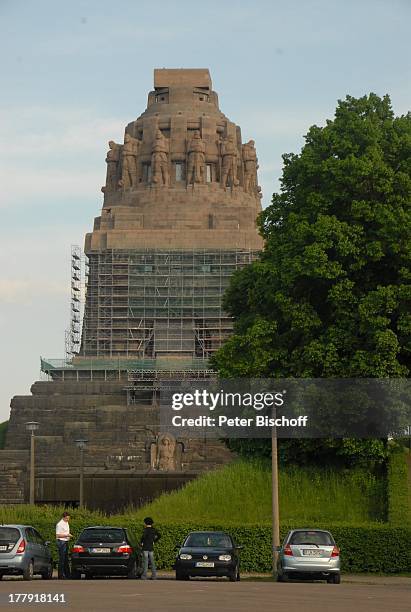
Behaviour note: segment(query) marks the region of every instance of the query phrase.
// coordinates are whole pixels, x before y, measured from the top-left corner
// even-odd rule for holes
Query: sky
[[[30,386],[40,375],[40,356],[59,358],[64,357],[64,332],[68,324],[70,291],[70,245],[81,244],[103,204],[100,189],[105,180],[107,140],[122,142],[125,125],[145,111],[148,93],[153,87],[153,68],[209,68],[222,111],[242,128],[243,141],[254,138],[260,163],[259,178],[264,193],[263,206],[269,205],[272,193],[279,189],[283,153],[299,152],[309,127],[332,118],[338,99],[374,92],[381,96],[389,92],[396,115],[409,111],[411,91],[409,25],[411,18],[410,0],[251,0],[166,1],[98,0],[65,2],[53,0],[0,0],[0,339],[0,422],[8,418],[11,396],[29,394]]]

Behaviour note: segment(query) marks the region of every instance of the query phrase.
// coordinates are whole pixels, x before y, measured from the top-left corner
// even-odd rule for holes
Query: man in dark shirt
[[[160,535],[153,525],[154,521],[151,517],[146,517],[144,520],[144,528],[140,544],[143,551],[143,573],[141,577],[143,579],[147,579],[148,564],[150,563],[152,574],[151,579],[156,580],[156,567],[154,557],[154,543],[158,541],[160,537]]]

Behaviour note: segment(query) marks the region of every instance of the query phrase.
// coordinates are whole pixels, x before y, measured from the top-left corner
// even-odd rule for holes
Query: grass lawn
[[[233,523],[265,523],[271,521],[271,469],[266,463],[238,461],[219,470],[208,473],[189,483],[181,490],[162,495],[151,503],[137,511],[138,518],[151,514],[157,521],[175,523],[193,520],[208,523],[226,521]],[[384,479],[364,469],[342,470],[315,468],[289,468],[280,470],[279,492],[281,520],[287,522],[298,521],[302,526],[326,521],[361,523],[369,521],[384,521],[386,511]]]

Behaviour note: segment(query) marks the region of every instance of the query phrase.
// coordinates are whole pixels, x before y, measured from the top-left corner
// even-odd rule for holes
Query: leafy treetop
[[[388,95],[381,98],[372,93],[358,99],[349,96],[338,104],[333,121],[329,119],[324,127],[313,126],[309,129],[301,154],[285,154],[281,191],[273,195],[272,204],[262,212],[258,220],[260,231],[265,240],[265,248],[256,262],[234,275],[224,301],[225,308],[236,320],[235,332],[213,359],[222,376],[275,377],[392,377],[405,376],[410,372],[411,302],[411,113],[395,118]]]

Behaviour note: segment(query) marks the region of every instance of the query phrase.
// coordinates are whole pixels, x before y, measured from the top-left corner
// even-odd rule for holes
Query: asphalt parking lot
[[[87,612],[111,610],[131,610],[144,612],[181,610],[196,612],[215,610],[222,611],[249,611],[282,610],[304,612],[332,611],[337,612],[409,612],[411,597],[411,578],[373,578],[370,583],[365,580],[345,582],[339,585],[330,585],[323,583],[306,583],[298,582],[283,584],[261,580],[246,580],[236,583],[220,580],[192,580],[188,582],[177,582],[164,576],[156,581],[117,579],[100,579],[76,581],[44,581],[38,578],[30,582],[5,579],[0,583],[0,610],[59,609]],[[17,593],[40,593],[64,594],[66,603],[27,603],[22,605],[9,602],[9,595]]]

